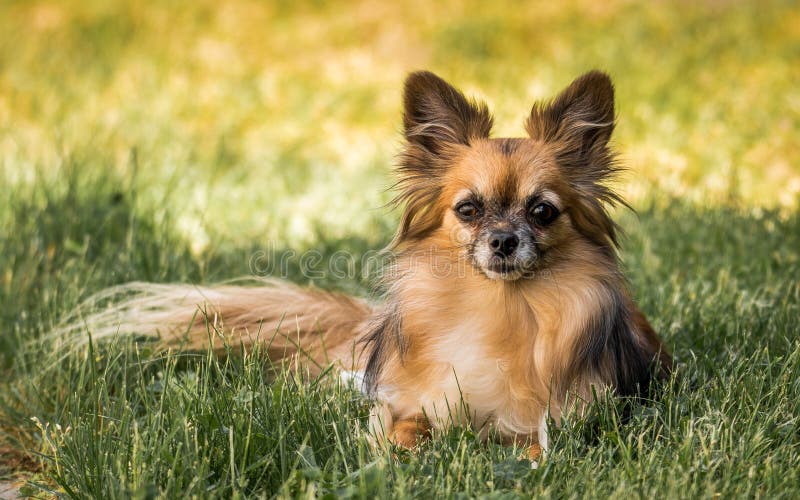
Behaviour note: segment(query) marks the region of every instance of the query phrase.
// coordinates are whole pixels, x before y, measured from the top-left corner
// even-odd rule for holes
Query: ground
[[[742,496],[793,497],[800,493],[800,226],[797,209],[800,198],[800,9],[791,2],[468,2],[233,2],[3,2],[0,8],[0,325],[0,485],[23,479],[25,494],[112,497],[253,496],[544,496],[561,497]],[[622,256],[636,299],[679,361],[678,374],[658,401],[634,405],[630,422],[622,424],[616,404],[600,401],[592,414],[552,430],[552,451],[535,471],[514,448],[483,444],[467,429],[455,429],[412,453],[371,450],[363,434],[367,405],[356,392],[325,377],[302,385],[286,374],[270,377],[262,353],[222,359],[202,354],[162,355],[130,339],[73,352],[46,334],[86,297],[108,286],[132,280],[204,283],[266,271],[287,250],[286,279],[365,296],[370,293],[369,273],[358,264],[363,255],[388,243],[398,215],[389,209],[392,159],[399,146],[401,80],[409,70],[429,68],[490,105],[496,116],[495,136],[520,135],[532,102],[551,96],[585,70],[604,68],[616,82],[619,123],[613,143],[628,171],[616,184],[638,213],[618,209],[614,215],[625,230]],[[309,273],[298,254],[319,251],[318,272],[341,250],[355,256],[352,273]]]

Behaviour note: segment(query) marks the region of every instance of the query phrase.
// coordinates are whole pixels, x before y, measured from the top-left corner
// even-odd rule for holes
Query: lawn
[[[800,27],[800,9],[791,2],[442,2],[232,2],[0,2],[0,479],[25,482],[23,493],[101,498],[302,496],[491,497],[797,497],[800,493]],[[364,435],[367,401],[329,376],[304,384],[272,370],[262,352],[222,359],[206,353],[157,353],[130,338],[70,352],[46,334],[84,299],[110,285],[133,281],[209,283],[259,272],[258,256],[314,250],[326,261],[343,250],[357,258],[388,243],[399,215],[383,206],[391,199],[391,167],[400,143],[400,92],[406,72],[429,68],[490,104],[496,116],[496,135],[523,135],[523,120],[535,100],[550,97],[583,71],[596,67],[608,71],[616,82],[619,120],[615,144],[628,171],[617,185],[636,210],[615,213],[626,232],[622,258],[637,300],[679,361],[678,374],[658,401],[635,407],[630,422],[621,423],[614,403],[600,403],[590,415],[553,430],[552,452],[536,471],[518,458],[520,450],[480,442],[469,429],[454,429],[413,453],[371,450]],[[370,276],[309,276],[299,259],[291,258],[286,273],[292,281],[369,296]]]

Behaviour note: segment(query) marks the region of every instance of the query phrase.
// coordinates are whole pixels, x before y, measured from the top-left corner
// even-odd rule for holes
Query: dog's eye
[[[463,201],[456,206],[455,210],[458,215],[462,220],[469,221],[476,219],[480,214],[480,207],[473,202],[469,201]]]
[[[550,224],[558,217],[559,213],[557,209],[552,205],[548,203],[539,203],[531,208],[529,213],[532,220],[537,226],[545,226]]]

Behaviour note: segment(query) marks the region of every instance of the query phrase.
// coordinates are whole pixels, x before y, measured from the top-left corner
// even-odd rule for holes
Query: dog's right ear
[[[441,223],[442,209],[437,203],[449,165],[449,154],[455,145],[469,145],[474,138],[488,138],[493,120],[485,104],[468,100],[463,94],[433,73],[422,71],[410,74],[406,80],[404,96],[404,127],[407,144],[400,156],[396,171],[398,176],[396,204],[404,206],[400,225],[391,246],[397,247],[403,243],[425,237]]]
[[[447,144],[457,144],[468,145],[473,138],[487,138],[491,130],[493,119],[485,103],[468,100],[461,92],[433,73],[425,71],[410,73],[405,83],[404,100],[404,126],[406,139],[412,144],[417,144],[433,154],[439,154]]]

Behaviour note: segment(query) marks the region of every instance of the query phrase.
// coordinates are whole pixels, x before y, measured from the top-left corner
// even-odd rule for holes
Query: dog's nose
[[[489,238],[489,245],[496,255],[508,257],[515,251],[519,243],[519,238],[513,232],[493,232]]]

